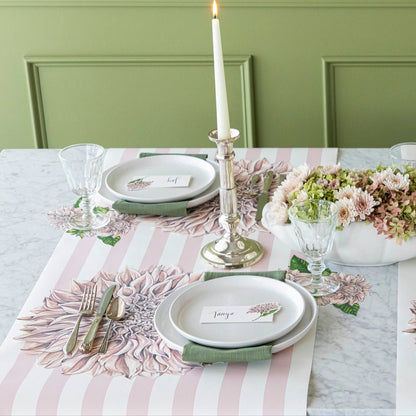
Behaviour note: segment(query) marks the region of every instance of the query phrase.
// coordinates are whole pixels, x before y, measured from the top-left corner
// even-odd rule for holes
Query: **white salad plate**
[[[316,302],[312,295],[305,289],[301,286],[291,281],[286,281],[285,283],[296,290],[302,297],[305,304],[305,308],[303,316],[299,323],[289,332],[285,335],[273,341],[272,346],[272,353],[276,353],[285,349],[291,346],[303,338],[310,330],[317,319],[318,311]],[[192,285],[197,285],[202,283],[197,282],[190,285],[179,288],[172,293],[162,301],[155,313],[154,320],[155,327],[160,337],[166,342],[169,347],[182,353],[185,345],[190,341],[175,330],[168,316],[170,308],[175,299],[186,291]]]
[[[210,200],[216,196],[219,192],[220,182],[219,171],[219,167],[217,163],[213,161],[205,160],[212,165],[215,170],[216,174],[214,181],[209,188],[208,188],[203,192],[192,198],[188,200],[187,208],[192,208],[200,205]],[[112,202],[116,202],[115,201],[120,198],[114,194],[110,190],[106,185],[105,179],[112,169],[110,168],[103,172],[101,187],[98,192],[101,196],[107,199]]]
[[[302,296],[297,290],[281,281],[260,276],[242,275],[235,275],[207,281],[190,286],[172,302],[169,312],[169,318],[176,331],[189,340],[207,346],[223,348],[237,348],[258,345],[273,341],[285,335],[297,325],[304,315],[305,303]],[[200,323],[202,309],[206,306],[252,306],[272,302],[278,302],[281,308],[274,316],[273,322]]]
[[[215,180],[216,176],[216,172],[212,164],[204,160],[198,158],[181,155],[160,155],[134,159],[120,164],[112,168],[105,178],[104,183],[112,193],[119,198],[130,202],[157,203],[186,200],[200,194],[209,188]],[[147,188],[139,190],[128,190],[127,186],[129,182],[138,178],[146,176],[160,176],[172,175],[191,175],[190,185],[186,187],[156,188]]]

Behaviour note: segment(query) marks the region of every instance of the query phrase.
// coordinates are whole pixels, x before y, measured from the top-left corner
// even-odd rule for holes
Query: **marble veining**
[[[363,275],[372,286],[371,293],[362,304],[357,317],[346,315],[331,305],[320,307],[314,358],[308,397],[308,412],[309,416],[344,415],[393,415],[395,406],[396,338],[397,282],[397,264],[386,267],[348,267],[335,264],[327,264],[332,270]],[[0,288],[3,298],[0,304],[0,343],[4,339],[51,255],[62,234],[47,223],[46,214],[50,211],[73,203],[74,197],[69,190],[55,149],[35,150],[21,149],[17,150],[5,149],[0,154],[0,196],[0,257],[1,271]],[[381,163],[389,165],[388,149],[340,149],[339,158],[342,166],[350,168],[374,167]]]

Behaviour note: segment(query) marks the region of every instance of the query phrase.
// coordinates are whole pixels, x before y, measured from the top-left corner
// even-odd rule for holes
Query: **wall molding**
[[[355,57],[342,56],[338,57],[322,57],[323,90],[323,94],[325,147],[338,147],[337,134],[337,120],[336,97],[336,84],[335,73],[337,68],[344,67],[393,67],[416,66],[416,56],[361,56]]]
[[[0,7],[102,7],[112,8],[145,7],[172,7],[179,8],[183,7],[202,8],[210,8],[211,0],[0,0]],[[330,1],[326,0],[265,0],[223,0],[220,7],[255,8],[416,8],[416,1],[375,0],[353,0],[349,1],[345,0],[334,0]]]
[[[92,67],[115,66],[123,67],[128,66],[161,66],[165,67],[174,66],[213,66],[213,56],[180,56],[164,55],[162,56],[28,56],[24,58],[26,69],[33,127],[34,131],[36,148],[48,148],[47,130],[42,95],[42,87],[40,79],[40,70],[45,67]],[[243,130],[242,147],[255,147],[254,97],[253,93],[252,56],[224,56],[224,66],[236,66],[240,68],[241,80]]]

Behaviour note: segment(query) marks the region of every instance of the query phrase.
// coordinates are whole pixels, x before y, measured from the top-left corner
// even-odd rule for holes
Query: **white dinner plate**
[[[199,344],[219,348],[237,348],[258,345],[273,341],[286,334],[298,324],[304,314],[305,304],[303,298],[297,290],[281,281],[265,277],[246,275],[235,275],[207,281],[191,286],[174,300],[170,306],[169,317],[174,328],[184,337]],[[271,302],[278,302],[282,308],[276,314],[272,322],[206,323],[201,323],[200,318],[203,307],[208,306],[251,306]]]
[[[105,179],[105,183],[111,192],[119,198],[130,202],[157,203],[186,200],[204,192],[214,182],[216,175],[215,170],[211,164],[204,160],[198,158],[181,155],[160,155],[134,159],[120,164],[111,169]],[[140,177],[150,175],[154,176],[161,175],[191,175],[191,181],[189,187],[155,188],[148,188],[131,191],[127,189],[127,184],[131,181]]]
[[[192,208],[202,204],[210,200],[216,196],[219,192],[220,183],[219,170],[219,164],[213,161],[207,160],[207,162],[211,164],[215,170],[216,174],[214,182],[212,183],[210,187],[200,194],[188,200],[187,208]],[[112,169],[110,168],[103,172],[101,187],[98,192],[101,196],[107,199],[112,202],[114,202],[119,198],[114,194],[108,188],[105,183],[105,179]]]
[[[302,297],[305,303],[305,310],[301,321],[288,333],[273,342],[272,347],[272,353],[276,353],[291,346],[303,338],[310,330],[317,318],[318,310],[316,302],[312,295],[305,289],[299,285],[291,281],[286,281],[285,283],[297,290]],[[184,345],[190,341],[177,332],[168,318],[170,306],[177,297],[187,290],[189,286],[185,286],[178,289],[163,300],[159,306],[155,313],[154,320],[155,327],[159,335],[167,344],[171,348],[177,350],[182,353]],[[200,282],[190,284],[193,285],[200,284]]]

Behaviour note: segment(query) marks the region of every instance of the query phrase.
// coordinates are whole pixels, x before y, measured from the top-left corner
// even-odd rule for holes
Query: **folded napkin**
[[[152,215],[169,216],[180,217],[187,216],[188,212],[187,210],[188,200],[180,201],[160,203],[145,203],[131,202],[122,200],[118,200],[113,203],[112,208],[120,213],[125,214]],[[208,155],[206,154],[190,154],[168,153],[154,153],[144,152],[139,154],[140,158],[151,156],[170,155],[182,155],[200,158],[201,159],[207,159]]]
[[[272,358],[272,344],[261,345],[259,346],[239,348],[229,349],[224,349],[205,346],[191,342],[188,342],[184,347],[182,355],[183,361],[212,363],[217,362],[231,362],[244,361],[248,362],[253,361],[266,360]],[[206,272],[204,275],[204,280],[211,280],[217,278],[236,275],[253,275],[271,278],[282,281],[285,280],[286,271],[268,271],[264,272]]]

